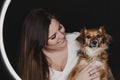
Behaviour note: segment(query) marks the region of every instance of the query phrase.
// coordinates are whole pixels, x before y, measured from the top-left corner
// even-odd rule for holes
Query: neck
[[[50,67],[54,68],[55,70],[62,71],[64,68],[67,62],[68,53],[67,48],[67,47],[62,50],[56,51],[49,51],[51,52],[47,51],[43,51],[45,54]]]

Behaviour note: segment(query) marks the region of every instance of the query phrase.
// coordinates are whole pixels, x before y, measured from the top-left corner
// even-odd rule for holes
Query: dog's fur
[[[109,66],[108,65],[108,55],[106,50],[108,49],[108,44],[110,43],[111,37],[109,34],[107,34],[104,28],[105,27],[100,26],[102,27],[97,28],[87,29],[85,28],[80,31],[80,34],[76,39],[78,42],[80,46],[80,50],[78,52],[79,59],[77,64],[76,65],[73,69],[69,76],[68,75],[68,80],[75,80],[76,76],[77,75],[78,75],[80,71],[81,71],[83,66],[87,65],[90,62],[88,61],[95,60],[96,60],[96,65],[100,66],[101,69],[100,72],[101,73],[100,80],[114,80],[114,78],[111,72],[111,70]]]

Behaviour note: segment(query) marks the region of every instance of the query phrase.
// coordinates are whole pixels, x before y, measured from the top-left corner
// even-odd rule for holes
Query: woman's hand
[[[99,74],[100,67],[99,67],[95,65],[96,61],[93,61],[91,62],[82,69],[78,75],[77,75],[75,80],[100,80],[100,72]]]

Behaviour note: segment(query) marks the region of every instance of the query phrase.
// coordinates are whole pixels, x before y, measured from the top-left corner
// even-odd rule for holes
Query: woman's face
[[[67,42],[65,34],[65,29],[63,25],[59,23],[56,19],[51,19],[51,23],[49,27],[49,32],[48,41],[48,45],[45,47],[49,50],[57,50],[65,48],[67,44]]]

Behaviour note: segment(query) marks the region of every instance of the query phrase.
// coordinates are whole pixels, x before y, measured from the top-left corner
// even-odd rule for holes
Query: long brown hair
[[[54,16],[46,12],[45,10],[41,9],[36,9],[34,10],[33,10],[29,13],[25,19],[23,26],[21,42],[21,50],[20,55],[21,53],[19,60],[19,72],[20,76],[22,79],[23,80],[48,80],[50,79],[49,74],[49,69],[47,61],[45,56],[42,50],[45,45],[47,45],[48,39],[49,26],[52,18],[56,18]]]

